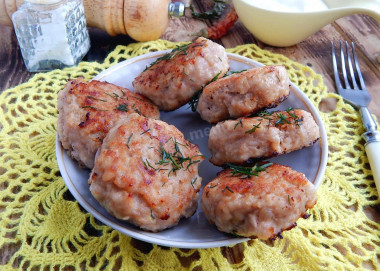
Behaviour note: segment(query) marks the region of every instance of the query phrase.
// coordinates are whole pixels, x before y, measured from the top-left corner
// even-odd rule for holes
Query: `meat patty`
[[[226,163],[239,164],[243,164],[252,159],[258,159],[272,157],[310,146],[320,138],[320,132],[318,126],[309,112],[303,110],[290,108],[285,111],[269,112],[264,111],[258,117],[244,118],[240,118],[236,120],[229,120],[222,122],[211,128],[209,136],[208,146],[212,155],[210,161],[216,165],[222,165]]]
[[[224,47],[205,38],[199,38],[191,43],[180,46],[156,60],[154,63],[133,80],[133,86],[135,91],[147,97],[162,110],[169,111],[174,110],[189,102],[194,95],[202,89],[202,87],[217,77],[222,77],[229,69],[228,59]]]
[[[176,225],[182,217],[191,217],[196,210],[202,178],[198,174],[198,166],[204,159],[197,146],[184,139],[183,134],[175,127],[164,122],[146,118],[137,114],[130,114],[126,122],[121,120],[113,127],[105,138],[96,158],[95,164],[89,179],[91,193],[109,213],[120,219],[128,221],[146,230],[156,232]]]
[[[273,108],[286,99],[289,95],[289,91],[290,81],[288,75],[284,66],[265,66],[255,68],[228,76],[217,80],[207,85],[203,90],[198,102],[197,110],[202,118],[208,122],[214,123],[231,118],[236,118],[250,115],[266,108]]]
[[[201,203],[204,213],[211,224],[215,224],[220,231],[246,237],[264,239],[274,238],[282,232],[295,226],[298,218],[303,217],[308,217],[306,211],[314,206],[317,200],[316,191],[315,187],[303,174],[293,170],[289,167],[277,164],[270,165],[268,164],[249,168],[235,167],[223,170],[218,176],[204,187],[201,199]]]
[[[68,82],[63,90],[58,93],[58,135],[64,149],[68,150],[69,154],[83,166],[89,168],[93,168],[95,154],[109,130],[114,124],[118,120],[131,112],[137,112],[145,116],[157,119],[160,117],[158,108],[140,94],[134,93],[127,89],[108,83],[94,80],[88,83],[81,79],[75,79]]]

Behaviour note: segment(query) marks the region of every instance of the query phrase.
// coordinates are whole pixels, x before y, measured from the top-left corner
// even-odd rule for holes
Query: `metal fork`
[[[374,180],[377,188],[378,195],[380,195],[380,133],[377,129],[376,123],[372,117],[367,107],[371,99],[371,98],[365,86],[355,50],[355,46],[353,42],[351,44],[351,49],[348,42],[340,41],[340,57],[341,63],[339,66],[333,42],[331,42],[332,52],[332,60],[336,85],[338,92],[343,98],[347,102],[360,111],[363,125],[366,131],[363,135],[363,137],[366,141],[365,148],[372,171]],[[343,80],[340,79],[340,73]],[[338,72],[340,68],[341,73]]]

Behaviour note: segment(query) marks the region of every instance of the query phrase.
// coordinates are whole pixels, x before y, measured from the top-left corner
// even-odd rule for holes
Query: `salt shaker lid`
[[[185,6],[182,2],[176,1],[178,2],[173,2],[169,3],[169,8],[168,6],[169,11],[169,15],[177,17],[180,17],[184,15]]]

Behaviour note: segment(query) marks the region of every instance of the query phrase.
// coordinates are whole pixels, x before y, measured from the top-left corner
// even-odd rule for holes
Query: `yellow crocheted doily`
[[[142,243],[96,221],[93,216],[83,210],[68,191],[59,173],[55,155],[55,144],[57,113],[57,93],[69,78],[83,77],[88,80],[115,63],[152,51],[174,48],[176,43],[159,40],[152,42],[118,46],[107,58],[103,64],[83,62],[76,67],[37,74],[26,83],[5,91],[0,96],[0,270],[205,270],[341,270],[380,269],[380,225],[367,217],[367,210],[379,202],[361,137],[363,130],[359,114],[338,96],[328,92],[320,76],[311,69],[282,56],[265,51],[254,45],[245,45],[227,50],[267,64],[282,64],[287,68],[291,80],[302,89],[316,106],[325,98],[337,98],[337,108],[331,112],[321,114],[327,130],[329,143],[329,157],[325,178],[318,191],[318,203],[311,211],[311,216],[308,220],[299,219],[297,227],[283,234],[284,238],[269,242],[254,240],[237,245],[233,251],[230,247],[186,250]],[[241,251],[241,256],[231,255],[236,250]],[[231,264],[231,257],[238,263]]]

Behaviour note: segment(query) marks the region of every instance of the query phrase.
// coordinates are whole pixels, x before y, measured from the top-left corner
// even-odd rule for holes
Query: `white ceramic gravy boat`
[[[263,42],[270,45],[282,47],[294,45],[305,39],[319,30],[324,26],[342,17],[355,13],[368,15],[374,18],[380,27],[380,0],[323,0],[327,7],[326,9],[315,11],[309,11],[305,12],[301,11],[276,11],[263,8],[256,4],[259,1],[241,0],[233,0],[234,7],[241,21],[248,30],[256,37]],[[299,0],[302,2],[307,0]]]

